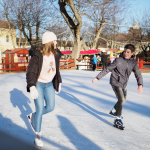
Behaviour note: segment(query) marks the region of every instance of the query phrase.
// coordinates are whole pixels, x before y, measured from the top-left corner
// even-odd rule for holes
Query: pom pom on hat
[[[45,44],[55,40],[57,40],[57,38],[55,34],[52,32],[48,31],[44,33],[42,37],[42,44]]]

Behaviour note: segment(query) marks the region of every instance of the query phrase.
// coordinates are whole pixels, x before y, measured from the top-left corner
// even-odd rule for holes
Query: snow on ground
[[[116,101],[115,95],[109,83],[110,73],[108,74],[99,81],[93,84],[92,80],[99,72],[76,70],[72,70],[68,71],[61,71],[63,83],[61,92],[56,97],[56,103],[54,111],[43,116],[42,128],[42,132],[44,145],[43,149],[48,150],[150,150],[150,73],[143,73],[144,83],[143,93],[139,95],[137,92],[137,84],[133,73],[131,74],[127,89],[127,101],[123,108],[123,121],[126,127],[123,131],[113,127],[113,122],[114,118],[108,114],[110,110]],[[26,115],[35,110],[34,101],[30,98],[30,94],[26,92],[26,73],[14,73],[10,74],[0,74],[0,95],[1,99],[0,106],[0,130],[2,130],[33,144],[34,140],[34,134],[28,121]]]

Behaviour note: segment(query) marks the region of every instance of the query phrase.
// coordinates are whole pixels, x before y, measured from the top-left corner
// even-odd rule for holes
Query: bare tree
[[[98,40],[101,33],[104,25],[110,21],[114,13],[114,7],[116,7],[117,8],[115,13],[120,12],[121,12],[123,7],[122,4],[120,7],[120,3],[124,1],[124,0],[81,0],[59,0],[59,4],[61,13],[71,30],[74,37],[74,48],[72,54],[73,52],[73,57],[76,58],[78,57],[81,46],[81,32],[80,32],[82,25],[82,17],[80,16],[86,16],[91,19],[91,21],[95,22],[97,23],[95,32],[96,31],[93,44],[93,49],[96,49]]]
[[[39,29],[45,26],[47,20],[47,16],[53,15],[50,12],[50,6],[48,2],[44,0],[34,0],[30,1],[26,0],[2,0],[1,5],[3,8],[3,12],[8,21],[13,23],[16,27],[16,28],[20,30],[21,34],[22,32],[24,36],[27,41],[32,45],[32,40],[33,36],[36,36],[36,41],[38,41],[40,36],[40,31]]]
[[[82,26],[82,19],[79,13],[77,8],[75,6],[74,1],[70,0],[59,0],[59,4],[61,13],[68,25],[74,37],[74,47],[72,51],[72,54],[73,58],[78,58],[80,49],[80,39],[81,35],[80,34],[80,30]],[[72,10],[72,14],[74,15],[74,19],[73,20],[73,16],[70,15],[69,14],[67,11],[67,9],[71,9]],[[70,8],[65,8],[68,6]]]
[[[98,45],[98,41],[100,37],[102,32],[104,36],[104,32],[109,31],[109,36],[111,34],[115,35],[113,37],[114,41],[116,37],[116,33],[118,33],[119,29],[118,25],[122,22],[123,18],[123,14],[125,9],[125,6],[128,6],[126,5],[122,5],[126,2],[123,0],[119,1],[117,0],[113,0],[109,1],[103,0],[101,3],[100,2],[96,5],[93,4],[94,7],[95,5],[95,9],[93,10],[97,9],[91,18],[93,20],[94,24],[94,30],[93,34],[95,34],[95,36],[93,44],[93,49],[97,49]],[[102,3],[103,1],[103,5],[100,4]],[[112,25],[112,24],[116,24],[117,25]]]
[[[150,52],[150,12],[147,10],[145,10],[143,14],[143,15],[142,19],[143,17],[142,22],[141,24],[143,28],[142,29],[142,35],[140,45],[140,47],[143,51],[145,56],[145,60],[147,63],[148,51]]]

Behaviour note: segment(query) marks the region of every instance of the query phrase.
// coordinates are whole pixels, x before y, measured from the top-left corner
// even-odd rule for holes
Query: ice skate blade
[[[115,128],[122,130],[124,130],[125,127],[121,127],[114,125]]]
[[[110,112],[109,111],[109,115],[114,116],[112,117],[116,117],[116,115]],[[123,116],[121,116],[121,119],[123,119]]]

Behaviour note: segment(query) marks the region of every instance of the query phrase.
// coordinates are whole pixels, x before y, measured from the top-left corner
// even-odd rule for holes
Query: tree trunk
[[[84,50],[88,50],[88,48],[83,38],[81,41],[81,50],[84,49]]]
[[[97,42],[101,33],[102,29],[105,24],[104,22],[103,22],[98,30],[98,31],[94,40],[92,49],[96,49],[97,47]]]
[[[80,39],[80,35],[78,35],[78,36],[74,38],[74,46],[72,50],[72,57],[75,59],[77,59],[79,56],[81,45]]]
[[[72,52],[72,57],[75,59],[79,57],[80,47],[81,47],[80,38],[81,37],[80,34],[80,30],[82,26],[82,19],[72,0],[59,0],[59,4],[61,13],[65,20],[71,30],[72,33],[74,37],[74,46]],[[75,16],[75,20],[72,19],[74,18],[71,18],[67,12],[67,9],[64,7],[68,4],[69,4],[68,6],[70,7],[73,12]]]
[[[69,33],[67,36],[66,42],[65,40],[64,50],[66,50],[67,45],[70,35]]]

